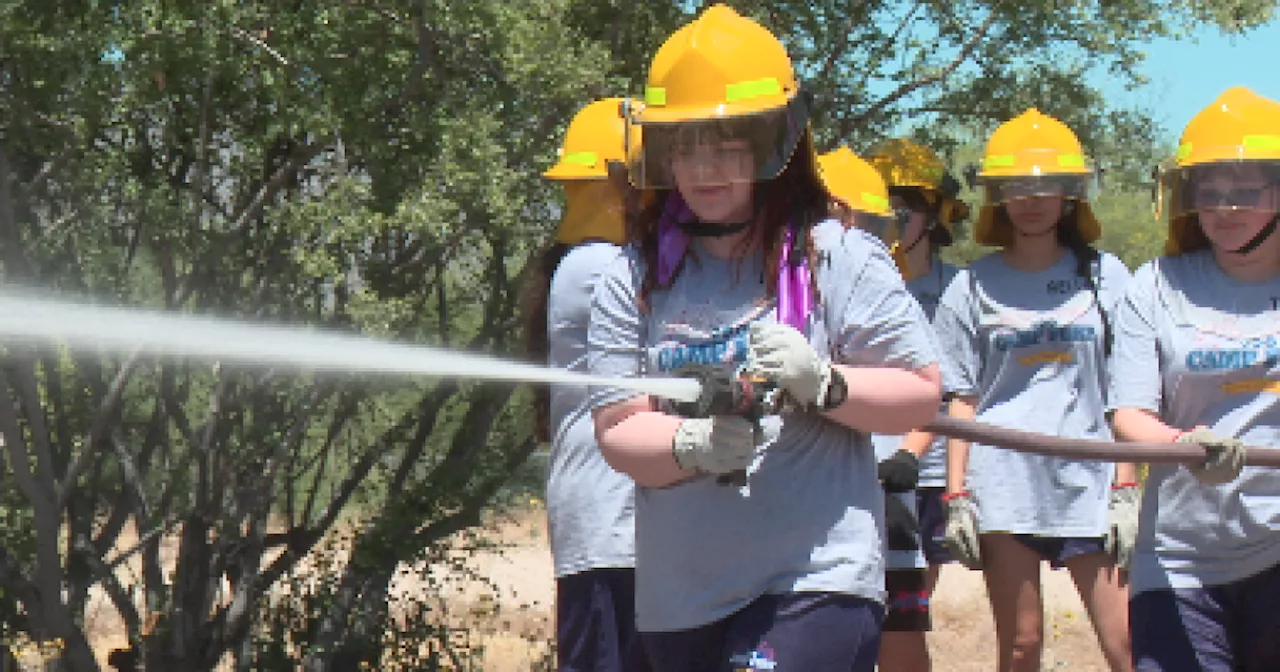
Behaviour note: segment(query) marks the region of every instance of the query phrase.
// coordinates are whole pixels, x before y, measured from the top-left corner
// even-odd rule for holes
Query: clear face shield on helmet
[[[881,240],[887,247],[891,247],[902,240],[902,236],[911,213],[908,208],[896,208],[891,215],[882,215],[859,211],[850,211],[851,218],[855,226]]]
[[[1210,213],[1259,213],[1273,216],[1280,211],[1280,160],[1235,160],[1206,163],[1172,169],[1163,175],[1164,188],[1167,194],[1171,218],[1176,219],[1186,215]]]
[[[1095,182],[1093,173],[1062,175],[1064,174],[980,178],[985,190],[986,203],[990,205],[1007,205],[1012,202],[1032,198],[1061,198],[1065,200],[1087,202],[1092,199]]]
[[[629,173],[634,186],[640,189],[672,189],[678,186],[714,186],[772,180],[785,169],[807,127],[808,111],[805,94],[796,95],[786,106],[750,115],[661,123],[640,124],[630,115],[627,123],[643,129],[643,137],[639,151],[633,154]]]

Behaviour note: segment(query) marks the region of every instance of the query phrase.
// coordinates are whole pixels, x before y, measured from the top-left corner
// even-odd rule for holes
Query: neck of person
[[[1005,248],[1002,253],[1004,260],[1014,269],[1026,272],[1039,272],[1052,267],[1060,261],[1067,250],[1058,240],[1056,229],[1052,229],[1041,235],[1026,236],[1015,230],[1013,244]]]
[[[927,234],[925,238],[917,243],[907,254],[908,267],[910,270],[910,277],[906,280],[911,280],[923,276],[931,271],[933,259],[933,249]]]
[[[1259,283],[1271,280],[1280,275],[1280,235],[1274,234],[1256,249],[1246,254],[1233,253],[1214,246],[1213,256],[1217,264],[1225,274],[1237,281],[1244,283]]]
[[[723,236],[702,236],[697,239],[697,243],[706,253],[715,258],[722,259],[729,259],[743,256],[753,248],[755,243],[753,239],[758,235],[759,226],[754,223],[740,232]]]

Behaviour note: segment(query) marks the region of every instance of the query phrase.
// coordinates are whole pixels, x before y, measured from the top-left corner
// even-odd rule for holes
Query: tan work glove
[[[945,543],[957,560],[969,569],[976,570],[982,569],[982,564],[980,548],[978,519],[976,505],[966,492],[946,496],[946,508]]]
[[[1191,431],[1180,434],[1175,442],[1199,444],[1206,450],[1206,459],[1203,465],[1188,465],[1187,468],[1204,484],[1219,485],[1231,482],[1237,478],[1243,469],[1246,451],[1243,442],[1233,437],[1220,437],[1205,427],[1199,427]]]
[[[744,418],[733,416],[717,416],[709,418],[693,418],[683,420],[677,429],[673,441],[673,454],[677,463],[682,469],[714,474],[724,474],[744,470],[753,462],[756,452],[755,425]]]
[[[770,381],[785,391],[801,406],[825,407],[832,378],[832,368],[830,363],[810,345],[806,337],[801,332],[786,324],[755,323],[750,326],[747,359],[744,369],[748,372]]]
[[[1105,550],[1115,558],[1118,567],[1128,570],[1130,565],[1138,528],[1142,489],[1137,484],[1124,484],[1112,488],[1108,508],[1108,529],[1105,541]]]

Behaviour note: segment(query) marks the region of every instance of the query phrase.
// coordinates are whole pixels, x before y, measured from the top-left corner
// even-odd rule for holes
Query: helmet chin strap
[[[903,253],[908,254],[931,233],[934,228],[940,224],[935,220],[930,222],[927,226],[923,227],[921,232],[905,249]]]
[[[1280,224],[1280,213],[1276,213],[1271,219],[1251,240],[1241,247],[1230,252],[1233,254],[1245,255],[1251,253],[1264,243],[1277,229]]]
[[[753,196],[753,206],[751,215],[746,221],[731,223],[708,223],[703,221],[695,215],[695,220],[684,222],[676,222],[677,226],[689,236],[695,238],[716,238],[730,236],[740,233],[750,227],[759,217],[765,201],[768,188],[768,182],[757,183]]]
[[[729,236],[739,233],[747,229],[752,223],[752,218],[742,222],[727,224],[713,224],[704,222],[699,219],[687,222],[679,222],[678,226],[691,237],[698,238],[715,238]]]

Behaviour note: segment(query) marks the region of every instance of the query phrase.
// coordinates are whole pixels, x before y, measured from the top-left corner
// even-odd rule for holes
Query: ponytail
[[[536,262],[536,266],[523,301],[526,354],[535,363],[546,366],[550,350],[547,317],[551,281],[560,263],[571,248],[567,244],[556,243],[544,251]],[[550,385],[539,385],[534,388],[534,435],[536,440],[545,443],[551,441],[550,414],[551,396]]]
[[[1114,339],[1109,316],[1101,299],[1097,282],[1092,271],[1093,265],[1100,261],[1101,255],[1097,250],[1083,240],[1077,223],[1078,211],[1072,202],[1065,206],[1071,208],[1070,212],[1065,213],[1057,228],[1058,241],[1070,250],[1077,260],[1076,275],[1083,279],[1092,293],[1102,322],[1104,354],[1109,357],[1111,353]],[[1101,270],[1099,263],[1099,275]]]

